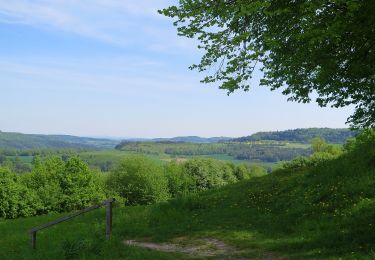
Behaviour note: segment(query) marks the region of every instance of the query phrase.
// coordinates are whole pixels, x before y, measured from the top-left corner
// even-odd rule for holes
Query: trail
[[[125,245],[133,246],[166,252],[182,253],[192,258],[199,258],[206,257],[214,259],[265,259],[272,260],[277,259],[279,260],[288,258],[277,256],[271,253],[260,253],[256,250],[242,250],[228,245],[222,241],[217,239],[210,238],[190,239],[186,237],[175,238],[172,242],[159,243],[143,241],[129,240],[124,241]]]

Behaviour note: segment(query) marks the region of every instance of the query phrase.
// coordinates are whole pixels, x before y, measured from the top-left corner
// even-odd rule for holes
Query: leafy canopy
[[[216,66],[215,72],[205,77],[201,82],[208,83],[219,82],[221,89],[227,90],[228,94],[238,89],[249,91],[250,81],[257,66],[264,73],[260,83],[274,90],[281,88],[289,100],[306,103],[311,101],[313,92],[317,94],[316,102],[321,106],[343,107],[350,105],[356,106],[354,113],[348,120],[354,127],[375,127],[375,1],[371,0],[258,0],[179,0],[179,4],[159,11],[166,16],[174,18],[179,34],[190,38],[196,37],[200,42],[199,48],[205,51],[200,63],[190,67],[202,72]]]
[[[126,157],[109,175],[107,182],[108,189],[112,189],[116,193],[126,200],[126,205],[141,205],[150,204],[167,200],[170,196],[168,189],[168,180],[164,174],[162,166],[157,164],[155,161],[147,157],[139,155]]]

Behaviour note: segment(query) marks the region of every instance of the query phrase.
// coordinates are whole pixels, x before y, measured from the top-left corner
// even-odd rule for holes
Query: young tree
[[[147,157],[143,156],[129,156],[122,161],[108,176],[107,185],[108,189],[122,197],[128,205],[138,205],[151,204],[153,203],[167,200],[170,196],[168,192],[168,181],[163,171],[163,168],[155,162]]]
[[[327,144],[324,138],[320,137],[316,137],[311,140],[311,147],[314,153],[321,152],[323,152],[325,148],[327,145]]]
[[[195,190],[195,181],[184,169],[183,165],[174,160],[164,166],[165,175],[168,181],[168,190],[172,197],[176,197],[184,195]]]
[[[61,200],[60,206],[63,211],[69,211],[84,208],[93,204],[94,203],[104,199],[105,195],[102,187],[98,186],[99,182],[94,178],[98,177],[92,173],[89,169],[87,165],[80,158],[76,157],[72,157],[67,160],[64,166],[64,171],[59,173],[58,176],[60,187],[62,191]]]
[[[217,187],[226,185],[226,184],[235,182],[236,180],[233,170],[224,163],[219,161],[207,158],[194,158],[187,161],[183,164],[184,171],[190,176],[191,176],[195,183],[195,188],[199,191],[211,189]]]
[[[60,206],[62,193],[62,189],[60,186],[59,176],[62,176],[64,171],[64,163],[59,157],[55,156],[47,158],[41,158],[36,155],[33,159],[33,169],[31,174],[23,175],[23,180],[26,186],[30,189],[34,191],[37,195],[41,203],[38,209],[38,214],[44,214],[53,211],[60,211]]]
[[[375,127],[375,0],[319,0],[315,1],[301,0],[183,0],[179,0],[179,4],[159,11],[166,16],[174,18],[179,34],[190,38],[197,37],[200,42],[199,48],[205,51],[200,63],[190,67],[204,72],[214,65],[218,65],[214,74],[209,75],[201,81],[205,83],[220,82],[220,88],[227,90],[228,94],[238,89],[249,90],[250,86],[249,82],[258,66],[263,72],[262,85],[268,86],[273,90],[282,88],[285,95],[289,96],[288,100],[307,103],[311,101],[311,94],[315,92],[319,95],[316,100],[320,106],[344,107],[350,105],[355,105],[355,113],[347,119],[355,127]]]
[[[34,215],[36,212],[36,210],[39,206],[34,192],[24,186],[20,181],[19,177],[8,168],[0,167],[0,218],[16,218],[21,216],[25,217]]]

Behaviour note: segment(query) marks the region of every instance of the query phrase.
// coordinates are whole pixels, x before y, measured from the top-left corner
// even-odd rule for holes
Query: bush
[[[101,200],[105,199],[104,192],[103,188],[97,185],[99,182],[94,179],[95,175],[90,172],[88,167],[83,161],[76,157],[72,157],[65,163],[65,167],[64,172],[59,174],[60,187],[62,191],[62,199],[60,205],[60,209],[63,211],[69,211],[86,207]]]
[[[140,205],[153,203],[167,200],[170,196],[168,189],[168,181],[165,175],[162,167],[149,158],[142,156],[130,156],[122,161],[117,168],[109,174],[107,182],[107,188],[117,193],[118,195],[126,200],[126,204],[131,205]]]
[[[169,192],[170,193],[172,197],[176,197],[187,194],[195,190],[195,183],[193,178],[185,172],[183,166],[175,161],[171,162],[165,166],[165,174],[167,178],[168,182],[168,186]]]
[[[346,143],[344,145],[344,149],[347,151],[351,151],[361,149],[366,149],[366,151],[371,148],[375,145],[375,129],[371,128],[369,128],[364,130],[354,139],[348,139]]]
[[[295,170],[307,169],[305,168],[315,167],[319,165],[321,165],[325,162],[338,158],[341,155],[337,154],[337,155],[326,152],[319,152],[315,153],[309,157],[303,157],[305,156],[298,157],[290,161],[285,162],[282,167],[284,169],[296,171]]]
[[[226,184],[235,182],[237,180],[233,172],[233,168],[230,167],[224,163],[212,159],[202,158],[195,158],[188,161],[183,164],[183,168],[186,173],[193,178],[194,182],[195,189],[199,191],[203,190],[212,189],[212,188],[222,186]]]
[[[375,158],[375,153],[373,147],[375,147],[375,130],[370,128],[365,130],[354,139],[348,139],[344,146],[344,150],[336,146],[325,143],[323,139],[318,138],[313,140],[312,144],[314,145],[314,153],[309,157],[298,157],[294,159],[283,164],[283,168],[293,170],[306,168],[311,167],[322,166],[324,162],[326,162],[340,157],[340,156],[348,153],[359,154],[360,157],[367,156],[371,164],[371,162],[375,161],[370,158]],[[362,151],[366,151],[365,153]]]
[[[74,157],[69,159],[65,162],[59,157],[50,157],[42,159],[36,157],[33,162],[34,167],[31,174],[26,174],[21,176],[22,182],[28,189],[34,191],[39,201],[37,209],[37,214],[42,214],[50,212],[58,212],[69,211],[86,207],[105,199],[105,195],[103,185],[100,181],[100,176],[89,171],[87,165],[78,158]]]
[[[54,211],[60,211],[60,205],[62,198],[62,190],[60,184],[59,176],[61,177],[63,174],[65,169],[64,162],[58,157],[51,157],[44,160],[36,156],[33,161],[33,169],[31,174],[26,174],[22,176],[23,183],[30,189],[35,192],[40,202],[38,209],[37,207],[38,214],[43,214]]]
[[[36,212],[36,207],[38,207],[38,202],[35,194],[21,183],[18,176],[6,168],[0,168],[0,218],[14,218],[22,216],[23,217],[34,215]]]
[[[234,170],[234,174],[238,180],[246,180],[251,178],[256,177],[262,176],[267,174],[265,168],[261,166],[256,165],[240,164]]]

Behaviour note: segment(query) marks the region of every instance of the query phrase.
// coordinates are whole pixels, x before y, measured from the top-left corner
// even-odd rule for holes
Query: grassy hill
[[[0,220],[0,259],[55,259],[80,257],[86,259],[185,259],[183,254],[158,252],[124,245],[123,241],[127,239],[136,239],[141,241],[193,243],[203,238],[216,238],[235,248],[230,257],[244,257],[278,259],[284,257],[318,259],[375,259],[375,167],[375,137],[371,139],[366,140],[338,158],[317,163],[302,165],[295,164],[269,175],[226,186],[222,188],[192,195],[167,202],[148,206],[122,207],[114,209],[114,222],[113,239],[109,242],[104,241],[104,210],[99,210],[44,231],[38,235],[38,248],[34,253],[30,248],[29,236],[25,233],[27,229],[57,217],[59,215],[52,215],[13,220]]]
[[[259,132],[249,136],[236,138],[231,141],[245,142],[252,141],[266,140],[281,141],[285,141],[301,143],[310,143],[311,139],[317,137],[321,137],[325,139],[329,143],[343,144],[348,138],[352,138],[356,136],[357,132],[346,129],[319,128],[318,128],[307,128],[303,129],[297,129],[282,131],[263,132]]]
[[[5,132],[0,132],[0,147],[3,148],[28,149],[41,148],[113,148],[119,142],[115,140],[83,137],[72,136],[68,135],[44,135],[28,134]]]

